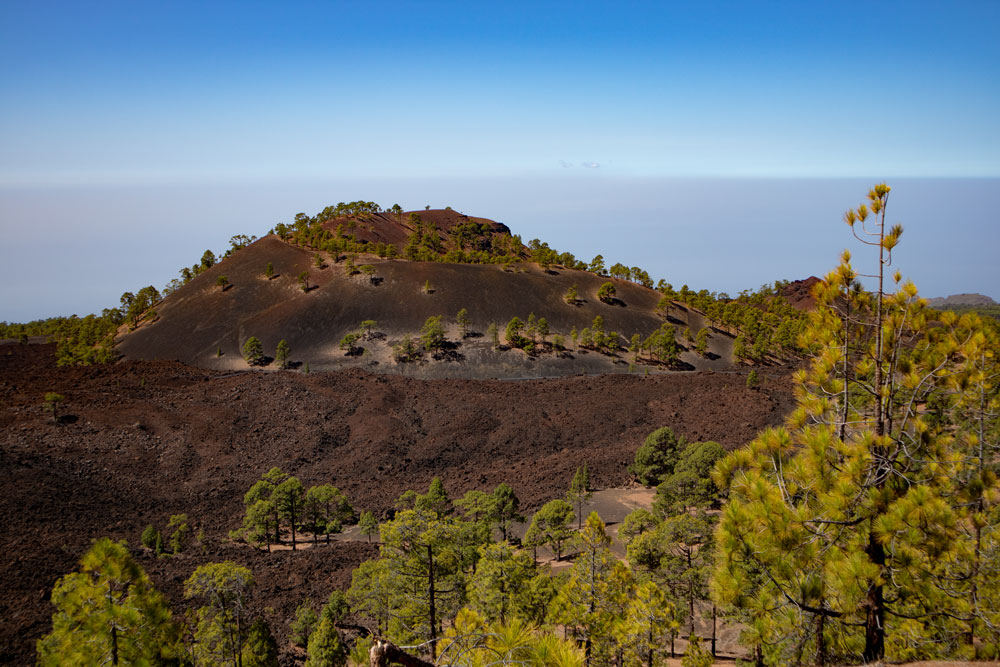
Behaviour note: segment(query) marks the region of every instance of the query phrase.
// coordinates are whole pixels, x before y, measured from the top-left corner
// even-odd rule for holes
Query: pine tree
[[[589,489],[589,473],[585,463],[582,467],[578,467],[572,479],[567,495],[567,502],[575,507],[578,521],[578,530],[582,529],[583,525],[583,521],[582,512],[584,504],[592,498],[592,493]]]
[[[664,647],[672,642],[679,628],[674,605],[654,582],[648,580],[637,587],[624,615],[616,622],[614,629],[614,637],[619,644],[625,647],[626,656],[632,662],[650,667],[657,663],[656,657],[664,652]]]
[[[588,516],[585,527],[578,535],[579,553],[575,559],[568,579],[553,602],[553,616],[557,621],[575,629],[583,637],[586,661],[589,665],[595,653],[603,653],[612,637],[613,623],[618,616],[612,612],[612,596],[616,592],[612,586],[614,569],[619,566],[627,574],[627,569],[612,556],[610,549],[611,538],[607,535],[605,525],[595,511]]]
[[[425,349],[429,351],[438,350],[444,347],[446,340],[444,329],[441,316],[432,316],[427,318],[421,330],[421,341]]]
[[[53,421],[58,421],[58,409],[60,404],[65,400],[63,395],[55,392],[47,392],[44,396],[44,402],[45,408],[51,415]]]
[[[636,477],[640,483],[649,486],[657,485],[673,472],[675,464],[679,454],[686,445],[684,438],[675,435],[672,429],[668,427],[662,427],[649,434],[644,442],[636,452],[634,460],[629,469]]]
[[[186,581],[184,587],[185,599],[198,598],[203,599],[208,603],[197,610],[193,652],[197,664],[222,664],[239,665],[250,629],[248,602],[255,582],[249,569],[230,562],[220,563],[211,563],[198,567]]]
[[[463,308],[456,314],[456,322],[459,328],[460,338],[465,339],[469,332],[470,320],[467,309]]]
[[[96,541],[81,560],[79,572],[65,575],[56,582],[50,600],[55,607],[52,631],[37,642],[38,665],[101,664],[121,665],[166,663],[179,655],[181,633],[173,621],[165,598],[156,590],[143,570],[132,558],[123,542],[117,543],[104,538]]]
[[[869,191],[868,202],[844,216],[857,237],[878,250],[874,293],[864,291],[845,251],[841,265],[820,285],[816,310],[803,337],[815,353],[809,369],[796,374],[798,407],[783,428],[765,430],[749,446],[720,461],[713,477],[730,495],[720,519],[718,559],[713,583],[714,597],[748,623],[745,636],[758,660],[806,659],[821,665],[835,655],[847,660],[914,659],[953,655],[972,650],[973,636],[996,612],[982,607],[980,568],[996,572],[998,513],[981,512],[972,497],[983,498],[987,507],[998,494],[996,476],[978,474],[996,462],[996,449],[978,449],[979,435],[954,407],[962,405],[977,376],[974,360],[984,338],[974,319],[935,314],[918,298],[916,288],[896,274],[897,292],[885,293],[886,271],[903,228],[884,224],[889,188],[881,184]],[[949,406],[938,413],[924,408],[938,404]]]
[[[290,348],[286,340],[282,338],[277,345],[275,356],[275,360],[277,361],[279,368],[286,369],[288,365],[288,360],[290,353]]]
[[[520,551],[505,541],[482,546],[475,571],[470,579],[468,588],[471,608],[481,613],[488,622],[508,623],[512,618],[525,618],[528,614],[527,610],[531,604],[529,581],[535,574],[535,565],[531,555]]]
[[[301,517],[302,506],[305,490],[300,481],[296,477],[290,476],[277,485],[273,492],[272,499],[280,517],[288,519],[288,525],[291,530],[291,543],[293,551],[297,549],[296,540],[296,528]]]
[[[247,634],[247,638],[242,651],[241,660],[241,667],[278,667],[278,648],[277,643],[267,623],[262,619],[258,618],[252,624]]]
[[[571,524],[573,516],[573,507],[565,501],[556,499],[547,503],[535,513],[524,538],[524,544],[534,547],[549,544],[557,561],[561,559],[563,546],[573,535]]]
[[[600,287],[597,293],[597,296],[600,301],[607,303],[613,303],[616,295],[616,289],[613,283],[609,282],[605,282]]]
[[[347,650],[332,619],[324,615],[309,638],[307,650],[308,657],[305,663],[305,667],[341,667],[347,663]]]
[[[263,357],[263,346],[259,338],[252,336],[246,340],[242,349],[244,359],[248,365],[255,365],[260,363]]]
[[[708,334],[707,329],[703,328],[698,331],[696,336],[695,347],[695,351],[702,356],[706,356],[708,343]]]
[[[301,603],[296,609],[294,619],[290,625],[291,633],[291,640],[294,645],[304,648],[306,647],[310,636],[318,623],[319,619],[311,603],[308,599]]]
[[[369,544],[371,541],[371,535],[378,533],[378,522],[371,511],[366,510],[361,513],[359,521],[359,527],[363,535],[367,537]]]

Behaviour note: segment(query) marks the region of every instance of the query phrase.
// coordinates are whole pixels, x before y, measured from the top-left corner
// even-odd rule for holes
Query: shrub
[[[64,396],[55,392],[47,392],[44,396],[44,401],[45,409],[50,412],[54,421],[58,419],[58,407],[64,399]]]
[[[154,550],[157,544],[161,539],[159,531],[151,524],[142,531],[141,540],[142,545],[152,550]]]
[[[405,335],[401,343],[393,347],[393,356],[395,361],[401,363],[412,361],[419,356],[419,351],[409,335]]]
[[[358,349],[356,343],[361,336],[357,333],[352,332],[345,335],[341,340],[339,344],[340,349],[345,351],[348,356],[356,353]]]

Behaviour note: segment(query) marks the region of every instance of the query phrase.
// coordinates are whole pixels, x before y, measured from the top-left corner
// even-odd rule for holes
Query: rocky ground
[[[621,487],[630,482],[627,466],[640,442],[651,430],[667,424],[691,440],[716,440],[730,448],[746,442],[762,427],[779,423],[793,406],[787,369],[766,371],[762,388],[749,390],[741,373],[694,372],[657,375],[605,375],[529,381],[425,380],[353,370],[333,373],[207,371],[174,362],[138,361],[83,368],[56,368],[51,345],[0,345],[0,468],[5,472],[0,501],[5,522],[0,547],[0,663],[31,663],[35,640],[50,629],[52,608],[47,599],[56,578],[74,569],[93,537],[125,539],[178,612],[183,610],[182,581],[201,563],[229,559],[251,567],[258,584],[255,606],[265,616],[284,647],[295,606],[305,597],[323,600],[333,588],[347,587],[353,566],[376,553],[373,547],[357,542],[269,555],[229,543],[226,534],[240,523],[243,493],[272,465],[298,476],[305,486],[329,482],[345,490],[356,509],[385,510],[407,488],[425,489],[432,476],[440,476],[454,498],[473,488],[488,490],[504,480],[512,485],[528,510],[563,494],[576,467],[587,462],[597,488]],[[170,515],[183,512],[206,534],[204,550],[160,560],[138,551],[139,536],[146,523],[165,525]],[[66,397],[55,420],[43,407],[43,395],[53,390]]]

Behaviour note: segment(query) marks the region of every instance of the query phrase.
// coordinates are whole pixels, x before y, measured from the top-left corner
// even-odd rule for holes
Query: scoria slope
[[[195,277],[155,306],[156,317],[121,335],[115,350],[127,359],[170,359],[209,369],[246,369],[241,347],[251,335],[261,340],[266,355],[273,356],[279,340],[287,340],[295,367],[309,365],[310,370],[334,370],[352,367],[424,377],[511,378],[630,371],[631,356],[624,348],[635,333],[644,339],[668,320],[676,326],[680,347],[689,346],[679,335],[687,326],[695,333],[705,325],[703,316],[677,303],[658,311],[661,293],[632,282],[554,265],[546,268],[524,260],[511,265],[452,263],[381,258],[369,254],[335,257],[320,253],[324,268],[316,268],[316,250],[295,245],[271,234],[242,249]],[[533,354],[503,346],[497,350],[485,333],[492,322],[502,333],[507,322],[516,316],[525,321],[531,314],[547,320],[551,333],[563,335],[570,349],[559,354],[551,349]],[[422,325],[430,316],[443,316],[450,344],[446,352],[403,363],[395,361],[391,349],[407,336],[419,337]],[[718,370],[730,368],[732,337],[710,327],[708,356],[684,348],[673,370]],[[404,243],[408,227],[389,214],[379,214],[352,224],[358,239],[397,245]],[[619,333],[623,346],[606,354],[571,346],[570,331],[591,327],[596,316],[603,318],[605,331]],[[449,231],[459,219],[473,220],[497,234],[507,234],[506,226],[479,218],[465,218],[448,210],[420,213],[437,222],[445,250],[456,245]],[[376,320],[378,335],[362,344],[367,352],[348,355],[338,344],[346,334],[356,331],[363,320]],[[454,317],[463,308],[469,313],[471,335],[461,338]],[[608,304],[598,299],[597,291],[605,281],[614,284],[617,296]],[[348,275],[345,266],[371,265],[375,275]],[[580,296],[575,303],[567,303],[565,295],[574,286]],[[224,290],[216,282],[224,275],[230,284]],[[265,277],[266,265],[273,265],[274,277]],[[308,271],[306,291],[298,278]],[[345,226],[343,221],[329,221],[325,226]],[[652,371],[668,369],[654,364]]]

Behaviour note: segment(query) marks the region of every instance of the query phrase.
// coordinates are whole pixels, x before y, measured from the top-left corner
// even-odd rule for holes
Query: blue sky
[[[811,274],[829,269],[847,238],[834,248],[805,221],[820,217],[835,223],[874,181],[949,184],[964,198],[957,210],[952,196],[898,188],[902,221],[934,235],[946,219],[953,238],[978,238],[972,258],[964,254],[943,270],[916,263],[910,272],[926,294],[979,290],[1000,299],[1000,276],[983,244],[997,246],[996,193],[1000,162],[1000,2],[839,2],[555,3],[258,3],[30,3],[0,5],[0,222],[6,239],[0,259],[14,267],[55,257],[66,274],[0,288],[0,320],[99,310],[127,289],[150,283],[162,285],[206,247],[221,248],[232,233],[260,233],[299,210],[314,212],[326,203],[361,198],[413,207],[459,203],[469,213],[503,219],[526,238],[539,237],[584,256],[594,247],[676,282],[732,292],[770,279],[802,277],[803,264],[762,235],[755,265],[745,261],[747,247],[711,249],[714,269],[679,276],[666,247],[656,254],[656,239],[630,247],[607,238],[607,220],[628,239],[655,225],[670,231],[689,191],[712,198],[687,215],[718,239],[731,238],[761,202],[787,191],[778,179],[808,179],[816,195],[771,202],[774,228],[796,228],[813,250],[802,250]],[[940,238],[914,236],[914,248],[940,246]],[[154,261],[139,259],[153,242],[162,248]],[[839,204],[845,182],[861,189]],[[85,269],[93,280],[64,282]]]

